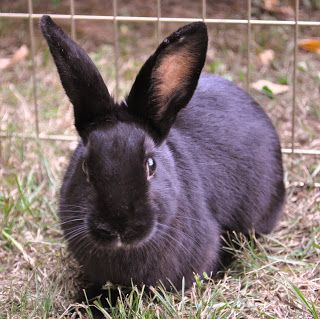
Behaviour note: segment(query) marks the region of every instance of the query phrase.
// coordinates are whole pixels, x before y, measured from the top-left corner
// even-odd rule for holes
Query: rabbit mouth
[[[150,225],[152,226],[141,228],[138,227],[131,229],[126,230],[128,231],[122,232],[111,230],[101,229],[101,227],[95,228],[93,231],[91,228],[90,234],[96,247],[98,248],[116,250],[127,249],[125,250],[138,248],[146,244],[153,236],[156,231],[156,225]]]

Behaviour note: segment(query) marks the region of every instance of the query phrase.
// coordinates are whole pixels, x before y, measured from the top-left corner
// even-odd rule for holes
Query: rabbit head
[[[155,231],[158,224],[169,224],[175,215],[180,189],[176,169],[176,161],[166,140],[178,112],[187,105],[193,94],[205,61],[207,46],[207,31],[204,23],[196,22],[179,29],[163,41],[142,67],[135,80],[131,90],[124,102],[117,103],[113,100],[99,72],[84,50],[64,33],[52,20],[48,15],[41,18],[41,29],[47,41],[66,93],[74,107],[75,126],[81,138],[75,162],[70,164],[78,174],[74,188],[70,190],[69,197],[74,197],[73,203],[82,203],[79,211],[66,213],[62,217],[66,224],[70,219],[76,224],[76,217],[83,220],[89,238],[96,245],[116,249],[120,247],[135,247],[147,241]],[[66,237],[71,228],[65,227]],[[75,194],[80,186],[82,191]]]

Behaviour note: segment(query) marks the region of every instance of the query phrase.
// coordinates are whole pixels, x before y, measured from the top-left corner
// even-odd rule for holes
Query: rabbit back
[[[184,168],[192,165],[193,174],[198,175],[201,182],[205,199],[212,214],[224,230],[233,230],[245,233],[253,229],[258,233],[263,234],[269,233],[275,225],[281,211],[285,196],[280,144],[277,134],[270,120],[261,107],[244,91],[231,82],[218,76],[202,73],[196,90],[187,107],[180,111],[168,138],[168,145],[174,150],[175,158],[181,171],[180,176],[184,175]],[[191,158],[185,159],[186,152]]]

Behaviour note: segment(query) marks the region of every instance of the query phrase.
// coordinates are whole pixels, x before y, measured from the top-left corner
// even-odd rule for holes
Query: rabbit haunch
[[[253,230],[259,235],[269,233],[273,230],[281,213],[285,195],[280,144],[277,134],[270,120],[259,105],[244,91],[231,82],[217,76],[201,73],[206,57],[208,38],[205,23],[197,22],[184,26],[166,38],[142,66],[124,103],[118,104],[112,99],[99,72],[84,50],[60,29],[47,15],[41,18],[41,27],[57,67],[63,87],[74,107],[75,125],[81,140],[71,159],[61,187],[59,217],[69,249],[79,262],[92,285],[99,287],[108,281],[122,285],[141,284],[154,285],[161,280],[166,287],[173,285],[179,289],[184,276],[187,288],[193,283],[194,273],[216,273],[226,261],[221,238],[229,232],[241,232],[247,235]]]

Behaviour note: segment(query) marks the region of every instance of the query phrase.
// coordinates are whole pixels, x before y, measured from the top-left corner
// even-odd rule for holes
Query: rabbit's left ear
[[[206,25],[201,22],[195,22],[181,28],[172,34],[162,42],[154,54],[145,63],[138,74],[127,99],[128,108],[129,112],[137,117],[155,133],[156,139],[161,140],[165,138],[176,117],[179,110],[186,106],[193,94],[198,82],[199,77],[205,61],[207,49],[208,38]]]
[[[74,107],[75,125],[78,132],[85,142],[88,134],[94,125],[104,121],[112,112],[114,103],[100,74],[93,62],[83,49],[76,43],[55,24],[50,17],[45,15],[41,18],[40,25],[42,33],[46,39],[58,70],[63,87]]]

